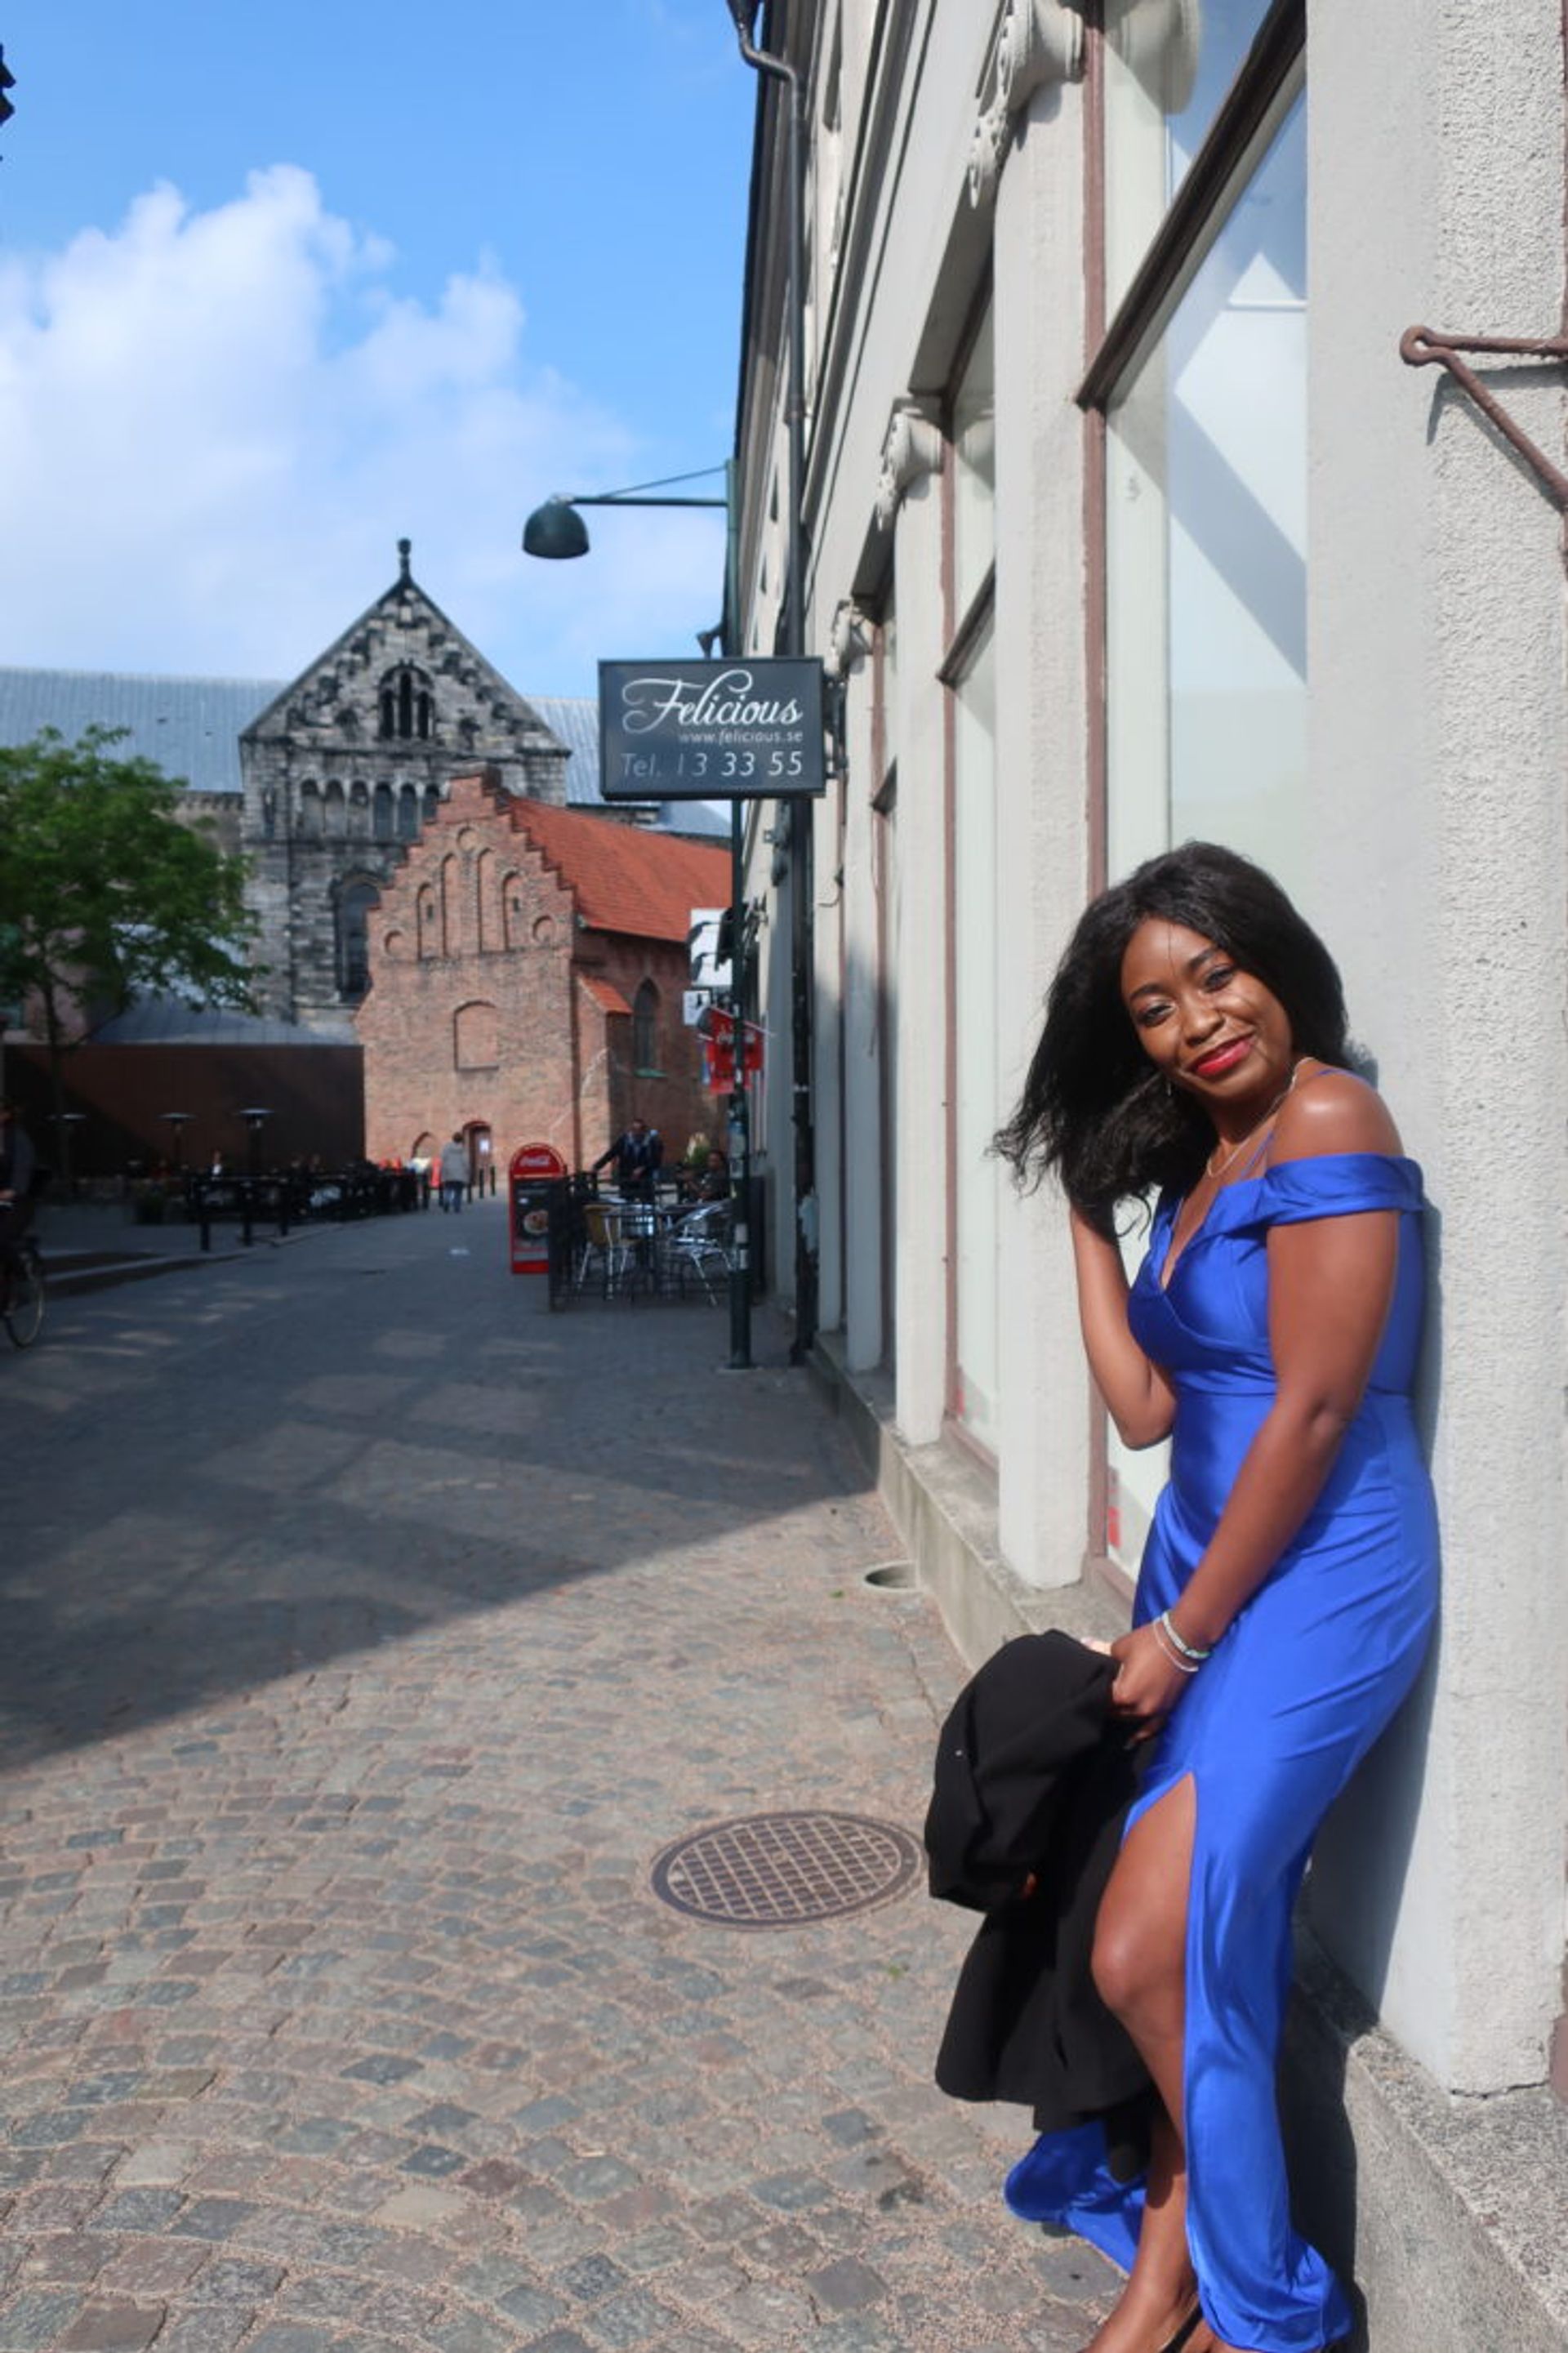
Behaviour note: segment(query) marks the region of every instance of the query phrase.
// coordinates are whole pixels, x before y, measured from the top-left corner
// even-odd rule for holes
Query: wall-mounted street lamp
[[[704,656],[710,659],[716,643],[727,653],[735,613],[734,580],[737,541],[733,463],[726,464],[605,493],[552,496],[527,518],[522,535],[523,553],[550,560],[573,559],[589,553],[588,533],[577,510],[585,505],[725,509],[728,521],[723,617],[716,628],[697,634]],[[731,797],[731,900],[730,917],[734,1065],[728,1115],[731,1215],[731,1238],[729,1290],[731,1347],[729,1369],[751,1369],[751,1183],[750,1124],[743,1063],[744,1018],[744,800]],[[648,496],[679,483],[704,479],[722,471],[726,493],[722,498]]]
[[[587,554],[590,544],[586,527],[577,511],[584,506],[626,506],[725,509],[731,504],[728,497],[648,497],[641,494],[665,489],[667,485],[704,479],[729,470],[721,465],[631,487],[623,491],[595,494],[554,494],[527,518],[522,535],[523,553],[549,560],[573,559]]]

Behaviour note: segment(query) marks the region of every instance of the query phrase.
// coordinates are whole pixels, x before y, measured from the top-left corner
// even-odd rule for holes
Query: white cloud
[[[84,230],[61,253],[0,265],[0,444],[6,451],[6,561],[0,577],[0,659],[35,665],[284,676],[335,636],[395,576],[396,537],[413,536],[416,577],[515,683],[540,692],[589,691],[594,657],[679,647],[717,611],[723,554],[718,519],[655,512],[589,525],[615,560],[565,565],[528,563],[517,550],[522,514],[550,491],[618,486],[640,471],[635,427],[525,353],[522,299],[490,263],[450,278],[434,306],[398,294],[391,248],[326,211],[312,175],[285,164],[254,175],[235,202],[196,214],[167,185],[141,196],[115,231]]]

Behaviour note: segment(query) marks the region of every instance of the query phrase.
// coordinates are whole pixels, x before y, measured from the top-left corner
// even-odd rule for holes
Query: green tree
[[[250,1006],[252,973],[247,950],[255,927],[243,902],[244,863],[214,846],[208,828],[180,821],[181,784],[145,758],[113,756],[125,731],[89,727],[74,745],[48,728],[25,745],[0,748],[0,1002],[34,1000],[41,1011],[56,1114],[63,1111],[63,1071],[80,1004],[121,1008],[138,993],[178,994],[193,1004]],[[62,1161],[69,1130],[60,1126]]]

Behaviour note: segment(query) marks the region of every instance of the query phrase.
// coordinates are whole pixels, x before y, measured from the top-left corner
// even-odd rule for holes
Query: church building
[[[259,921],[260,999],[264,1012],[310,1027],[339,1027],[365,993],[367,914],[401,851],[439,804],[445,783],[457,768],[484,764],[505,792],[563,807],[570,748],[452,624],[412,578],[409,541],[402,540],[398,578],[337,640],[250,721],[238,739],[243,796],[240,845],[250,863],[249,898]]]
[[[71,743],[92,725],[121,731],[124,754],[147,757],[186,785],[182,811],[248,864],[247,899],[258,918],[256,1015],[195,1010],[174,997],[133,1005],[107,1020],[83,1008],[83,1039],[68,1064],[67,1102],[78,1173],[107,1176],[169,1153],[165,1105],[180,1103],[185,1152],[234,1151],[245,1103],[270,1104],[269,1154],[398,1156],[462,1127],[475,1160],[546,1137],[592,1159],[635,1107],[662,1129],[675,1152],[707,1117],[695,1039],[679,1022],[691,911],[729,898],[728,825],[715,810],[689,803],[605,807],[598,789],[597,703],[588,698],[524,697],[479,652],[416,582],[404,539],[396,577],[384,594],[291,682],[0,668],[0,744],[24,744],[49,727]],[[0,1011],[10,1074],[48,1119],[37,1046],[18,1008]]]

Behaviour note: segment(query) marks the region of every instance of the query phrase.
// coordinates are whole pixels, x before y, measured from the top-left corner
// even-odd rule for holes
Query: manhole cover
[[[710,1826],[674,1842],[657,1858],[651,1877],[654,1890],[663,1901],[682,1913],[711,1924],[748,1929],[791,1926],[840,1917],[889,1902],[905,1890],[923,1863],[921,1850],[910,1835],[888,1823],[850,1815],[805,1811],[751,1816]]]

